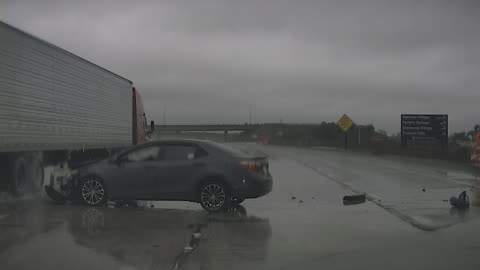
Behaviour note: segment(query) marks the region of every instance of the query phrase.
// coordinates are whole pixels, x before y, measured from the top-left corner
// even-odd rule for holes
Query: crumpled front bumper
[[[73,189],[73,177],[76,171],[71,171],[67,169],[58,169],[60,170],[55,170],[51,172],[48,184],[45,187],[45,191],[49,197],[55,201],[62,202],[73,199],[71,197]]]

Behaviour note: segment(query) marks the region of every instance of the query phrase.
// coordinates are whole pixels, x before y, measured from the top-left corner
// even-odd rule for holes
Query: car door
[[[114,197],[129,199],[149,199],[153,196],[152,187],[154,187],[155,179],[154,170],[159,161],[158,159],[161,147],[158,145],[147,145],[121,155],[117,158],[116,163],[112,170],[109,173],[109,179],[111,179],[111,188]]]
[[[194,144],[165,144],[162,148],[161,155],[159,164],[156,168],[156,175],[155,179],[156,187],[155,189],[158,195],[162,199],[188,199],[192,187],[195,183],[195,176],[200,174],[202,170],[206,169],[205,159],[208,154],[205,150]]]

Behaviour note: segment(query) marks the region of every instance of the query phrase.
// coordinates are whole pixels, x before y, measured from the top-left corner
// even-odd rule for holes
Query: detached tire
[[[207,182],[201,185],[199,192],[199,200],[201,205],[203,209],[209,212],[218,212],[229,207],[230,201],[231,199],[227,187],[223,183],[216,181],[210,181],[212,182]]]
[[[86,177],[81,179],[77,188],[77,197],[79,201],[83,204],[94,207],[95,206],[100,206],[106,203],[107,199],[107,195],[105,187],[103,181],[97,177]]]

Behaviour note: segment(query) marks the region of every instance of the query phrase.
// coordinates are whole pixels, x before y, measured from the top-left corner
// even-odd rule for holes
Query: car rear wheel
[[[200,204],[206,211],[211,212],[217,212],[228,207],[230,199],[227,188],[224,184],[217,182],[209,182],[202,185],[200,189]]]
[[[87,205],[92,206],[99,206],[104,204],[107,200],[107,196],[105,187],[103,183],[100,179],[92,177],[88,177],[81,180],[78,188],[79,198],[81,202]]]

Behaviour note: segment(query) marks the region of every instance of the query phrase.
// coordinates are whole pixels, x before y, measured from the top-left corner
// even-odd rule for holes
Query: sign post
[[[404,148],[410,142],[439,142],[444,150],[448,143],[448,115],[442,114],[401,114],[401,143]]]
[[[351,127],[353,124],[353,122],[350,117],[349,118],[346,114],[342,114],[344,115],[337,121],[337,125],[344,131],[344,146],[345,150],[347,150],[348,144],[348,139],[347,132]]]
[[[477,124],[474,129],[472,149],[471,158],[472,164],[474,167],[474,173],[475,181],[478,181],[478,177],[480,170],[480,128]],[[480,206],[480,193],[479,189],[474,189],[474,195],[473,204],[476,206]]]
[[[476,167],[480,167],[480,129],[478,128],[475,129],[473,136],[473,141],[471,157],[472,164]]]

